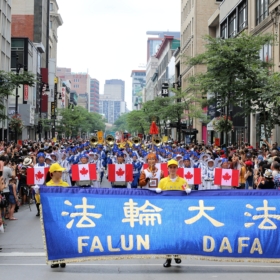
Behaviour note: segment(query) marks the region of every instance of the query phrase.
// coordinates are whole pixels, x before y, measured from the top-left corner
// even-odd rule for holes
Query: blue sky
[[[142,69],[137,66],[146,63],[146,46],[147,38],[146,31],[150,30],[165,31],[180,31],[180,0],[78,0],[57,0],[59,7],[59,12],[61,15],[64,23],[58,30],[58,67],[71,67],[73,72],[89,72],[92,78],[98,79],[100,83],[100,93],[103,94],[104,83],[106,79],[121,79],[125,81],[126,85],[126,99],[129,110],[131,107],[131,94],[132,88],[130,75],[132,69]]]

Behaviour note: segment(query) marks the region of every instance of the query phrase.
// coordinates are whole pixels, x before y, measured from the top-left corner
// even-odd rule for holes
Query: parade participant
[[[136,153],[132,153],[132,157],[133,173],[133,182],[131,184],[131,188],[137,188],[138,186],[138,184],[140,176],[141,168],[142,168],[142,164],[138,161],[137,157],[138,158]]]
[[[45,162],[47,166],[50,166],[53,162],[50,156],[51,155],[47,155],[45,158]]]
[[[105,151],[103,149],[103,145],[99,144],[97,147],[98,151],[97,152],[99,156],[99,158],[101,162],[102,167],[104,167],[104,170],[106,168],[107,164],[107,159]],[[104,171],[101,171],[100,182],[102,182],[104,175]]]
[[[56,163],[57,161],[57,155],[55,153],[51,153],[50,156],[52,160],[52,163]]]
[[[41,152],[37,154],[37,163],[33,166],[36,167],[46,167],[50,166],[45,162],[45,157],[46,157],[44,153]]]
[[[127,188],[127,182],[123,181],[119,181],[115,182],[112,182],[112,188]],[[125,164],[125,161],[123,152],[120,151],[116,153],[116,156],[117,160],[116,164]]]
[[[62,172],[66,169],[62,167],[58,164],[60,163],[55,163],[53,164],[52,164],[49,170],[49,175],[51,179],[50,180],[46,180],[46,186],[64,187],[68,187],[69,186],[67,182],[62,181]],[[59,264],[53,264],[52,263],[51,268],[55,268],[59,267]],[[64,268],[66,265],[66,263],[62,263],[61,262],[60,267]]]
[[[160,181],[156,190],[157,193],[160,193],[162,191],[167,191],[176,190],[185,191],[189,194],[191,191],[186,180],[185,179],[178,176],[177,177],[178,163],[176,160],[170,160],[168,163],[168,168],[169,176],[162,179]],[[166,261],[163,265],[165,267],[170,267],[171,265],[172,260],[172,256],[168,254]],[[181,259],[178,255],[174,255],[174,259],[177,264],[181,263]]]
[[[183,159],[184,166],[182,167],[187,168],[191,168],[191,161],[189,157],[190,156],[184,156]]]
[[[91,180],[79,180],[75,182],[76,186],[83,187],[91,187],[89,186],[93,185],[93,181]],[[84,154],[80,156],[80,162],[79,160],[78,164],[88,164],[89,158],[87,154]]]
[[[209,159],[207,162],[207,166],[202,173],[203,183],[203,184],[199,186],[199,190],[206,190],[213,189],[217,189],[220,187],[215,185],[214,184],[214,176],[215,170],[214,165],[214,161],[213,159]]]
[[[98,154],[96,153],[90,152],[89,155],[91,154],[92,158],[90,163],[95,164],[96,166],[96,170],[97,180],[92,181],[93,183],[93,187],[98,188],[100,187],[100,184],[101,172],[104,171],[104,167],[102,166],[101,162],[98,157]],[[93,157],[92,155],[93,153]]]
[[[69,163],[66,158],[66,153],[61,153],[61,161],[60,159],[59,163],[64,169],[65,167],[65,171],[63,171],[62,175],[62,179],[63,181],[68,183],[69,186],[71,186],[71,181],[69,173],[71,171],[71,167]]]
[[[148,167],[142,171],[140,175],[139,184],[141,188],[146,189],[155,190],[157,187],[160,180],[161,179],[164,177],[163,171],[160,170],[156,167],[157,157],[155,153],[150,153],[147,155]]]

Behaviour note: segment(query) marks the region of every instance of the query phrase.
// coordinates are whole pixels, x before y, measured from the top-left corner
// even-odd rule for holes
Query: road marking
[[[241,267],[250,268],[279,268],[279,266],[274,266],[270,265],[266,266],[265,265],[261,266],[257,265],[258,266],[250,265],[243,265],[239,264],[235,265],[221,265],[213,264],[209,265],[191,264],[180,264],[172,267],[178,267],[176,268],[185,267],[223,267],[227,268],[230,267],[234,267],[243,268]],[[69,263],[71,264],[67,264],[67,266],[115,266],[161,266],[161,264],[160,263],[156,264],[138,264],[140,263],[134,264],[124,264],[120,263],[114,264],[107,263],[109,264],[104,264],[96,263],[92,264],[76,263],[75,264]],[[0,266],[46,266],[46,264],[22,264],[17,263],[13,264],[0,264]]]
[[[179,266],[186,267],[236,267],[257,268],[279,268],[279,264],[271,265],[263,265],[243,264],[237,263],[239,264],[181,264],[178,266],[173,266],[176,267],[181,267]],[[141,264],[137,263],[133,264],[134,263],[126,264],[120,263],[108,264],[92,263],[88,264],[82,263],[72,264],[74,263],[70,263],[66,265],[75,266],[159,266],[160,264],[161,263],[155,264]],[[0,258],[3,257],[46,257],[46,254],[43,252],[10,252],[8,253],[0,253]],[[33,265],[40,266],[44,266],[47,264],[20,264],[16,263],[18,264],[0,264],[0,266],[6,266],[4,265],[14,266],[18,265],[23,266],[29,266]]]
[[[8,253],[0,253],[0,258],[1,256],[6,257],[46,257],[46,254],[43,252],[12,252]]]

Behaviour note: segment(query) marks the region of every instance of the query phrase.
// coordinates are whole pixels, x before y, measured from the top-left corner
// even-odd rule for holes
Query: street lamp
[[[48,94],[49,90],[50,92],[48,85],[41,81],[40,88],[39,97],[40,101],[39,116],[38,128],[39,134],[39,141],[41,141],[42,129],[42,95]]]
[[[18,90],[18,85],[16,88],[15,108],[15,114],[17,117],[18,113],[18,97],[19,99]],[[16,54],[16,74],[18,77],[20,70],[23,66],[22,64],[18,62],[18,54]],[[19,130],[15,129],[15,143],[17,143],[18,137],[18,131]]]

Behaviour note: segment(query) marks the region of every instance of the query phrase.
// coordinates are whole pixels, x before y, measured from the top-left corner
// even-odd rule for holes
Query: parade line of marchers
[[[47,187],[40,187],[43,232],[48,264],[108,259],[164,257],[168,255],[190,255],[209,259],[213,258],[261,261],[280,262],[280,242],[279,237],[280,215],[280,192],[276,190],[242,191],[237,190],[233,192],[225,190],[219,191],[195,191],[188,195],[183,191],[164,191],[159,194],[150,190],[132,189],[117,189],[71,188]]]

